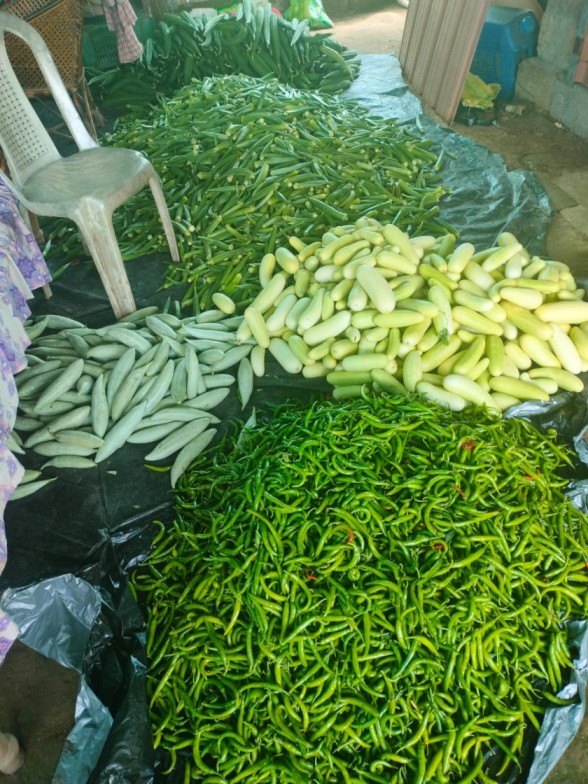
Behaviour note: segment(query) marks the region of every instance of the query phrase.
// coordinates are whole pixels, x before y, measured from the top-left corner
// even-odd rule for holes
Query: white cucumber
[[[136,355],[136,348],[128,348],[120,357],[115,364],[109,376],[106,388],[106,392],[109,405],[111,405],[120,387],[128,376],[135,363]]]
[[[212,372],[219,372],[225,370],[238,364],[244,356],[248,356],[251,350],[252,346],[248,344],[242,344],[244,345],[239,345],[232,348],[226,352],[224,358],[218,362],[214,363],[211,367]]]
[[[145,415],[148,403],[144,401],[129,411],[105,434],[103,446],[99,448],[94,458],[97,463],[104,461],[125,444],[130,435],[134,432],[140,422]]]
[[[217,430],[212,428],[201,433],[182,448],[176,457],[170,472],[170,479],[172,488],[175,488],[177,481],[190,465],[210,443],[216,434]]]
[[[237,374],[237,380],[239,396],[241,401],[241,406],[242,410],[246,407],[251,397],[253,390],[253,383],[254,375],[251,363],[248,357],[243,357],[239,363]]]
[[[175,364],[173,359],[169,359],[161,371],[150,391],[148,399],[145,401],[146,405],[146,413],[153,411],[167,393],[170,387],[174,373]]]
[[[177,452],[209,427],[209,418],[198,418],[182,426],[167,436],[153,449],[144,457],[147,460],[159,461]]]
[[[62,372],[60,376],[52,381],[43,391],[39,397],[35,406],[35,410],[40,412],[59,399],[60,395],[74,387],[83,372],[84,366],[84,360],[80,358],[73,361],[67,369]]]

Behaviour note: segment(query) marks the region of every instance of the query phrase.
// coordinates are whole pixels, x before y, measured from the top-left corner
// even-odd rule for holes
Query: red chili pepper
[[[539,469],[536,470],[536,474],[535,476],[527,475],[524,476],[524,479],[528,481],[533,481],[537,478],[536,477],[541,475],[541,470]]]
[[[455,485],[453,486],[456,491],[457,492],[463,497],[465,497],[466,494],[465,493],[458,485]]]
[[[317,577],[310,573],[307,573],[306,575],[306,579],[313,581],[317,581],[318,579]]]
[[[476,442],[472,439],[464,439],[461,443],[460,445],[462,449],[472,450],[475,446]]]
[[[350,529],[347,541],[348,543],[352,543],[354,541],[355,535],[353,531],[353,530]]]
[[[444,550],[446,546],[444,543],[437,543],[432,545],[432,548],[436,550]]]

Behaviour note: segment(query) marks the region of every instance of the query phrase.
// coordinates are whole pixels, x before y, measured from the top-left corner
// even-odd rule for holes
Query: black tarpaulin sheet
[[[91,783],[114,782],[150,784],[149,769],[153,758],[141,660],[141,619],[127,589],[127,573],[143,558],[149,548],[151,520],[168,518],[172,506],[168,474],[149,471],[143,463],[143,447],[128,445],[92,471],[64,471],[39,494],[8,505],[6,519],[9,555],[7,567],[0,579],[0,590],[22,586],[62,574],[73,573],[99,587],[104,605],[89,646],[84,667],[90,684],[112,712],[114,723]],[[527,171],[507,171],[502,158],[423,114],[421,104],[404,83],[397,58],[392,55],[364,55],[360,77],[346,95],[363,103],[374,114],[414,126],[417,121],[424,134],[446,148],[443,183],[450,192],[443,200],[440,215],[460,232],[460,238],[481,247],[491,247],[500,231],[509,230],[533,253],[541,253],[552,207],[538,180]],[[50,312],[72,316],[94,327],[113,322],[113,315],[96,271],[88,259],[72,265],[52,284],[53,298],[47,301],[38,293],[32,305],[34,317]],[[218,434],[235,418],[245,421],[252,407],[294,399],[306,402],[326,388],[323,383],[288,376],[274,365],[266,377],[256,382],[256,389],[245,413],[233,394],[215,412],[223,421]],[[127,269],[138,307],[148,304],[162,305],[169,297],[181,298],[181,289],[161,290],[166,270],[165,256],[155,256],[128,263]],[[585,403],[577,396],[568,396],[566,405],[577,412],[571,432],[566,425],[564,440],[571,442],[580,422],[587,422]],[[27,467],[36,467],[34,455],[22,458]],[[542,427],[553,418],[543,412]],[[568,420],[555,418],[554,427]],[[62,784],[85,784],[74,780]]]

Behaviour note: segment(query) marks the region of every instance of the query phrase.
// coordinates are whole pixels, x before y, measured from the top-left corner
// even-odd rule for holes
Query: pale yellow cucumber
[[[470,345],[455,362],[452,369],[453,373],[465,375],[469,375],[469,373],[479,361],[482,357],[486,348],[486,338],[480,335],[476,337]]]
[[[542,340],[549,340],[552,335],[552,329],[550,325],[536,315],[515,304],[503,300],[501,304],[507,314],[507,319],[517,327],[520,331],[534,336]]]
[[[568,334],[556,323],[551,323],[553,334],[549,342],[549,346],[559,361],[562,368],[573,374],[578,374],[582,372],[583,362],[574,342]]]
[[[302,362],[298,359],[289,346],[288,343],[280,338],[271,338],[268,348],[269,352],[285,371],[289,373],[296,374],[301,372],[303,366]]]
[[[475,249],[473,244],[466,242],[457,246],[447,259],[447,268],[448,272],[461,274],[474,253]]]
[[[376,368],[384,369],[388,366],[389,359],[385,354],[371,353],[365,353],[352,355],[344,357],[341,361],[341,366],[344,371],[370,371]]]
[[[422,367],[423,373],[429,372],[435,370],[444,361],[456,353],[460,349],[462,344],[457,336],[453,335],[448,338],[447,342],[439,341],[434,346],[422,354]]]
[[[386,314],[394,310],[396,303],[396,298],[393,291],[384,277],[369,265],[362,265],[357,270],[356,279],[365,291],[376,309],[381,313]]]
[[[491,376],[498,376],[502,374],[504,370],[505,350],[503,340],[498,336],[490,335],[486,337],[485,346],[485,353],[489,360],[488,370]]]
[[[491,409],[495,408],[495,404],[491,396],[481,385],[465,376],[458,374],[449,374],[443,378],[443,388],[452,393],[461,397],[468,402],[481,406],[485,406]]]
[[[452,310],[454,322],[476,332],[486,335],[502,335],[503,330],[500,324],[469,308],[457,304]]]
[[[521,334],[518,339],[519,344],[521,348],[533,362],[540,366],[549,367],[561,367],[561,362],[551,349],[549,344],[533,335],[525,334]]]
[[[371,372],[373,382],[378,385],[381,389],[390,394],[397,395],[407,395],[408,392],[402,383],[393,375],[384,369],[374,368]]]
[[[274,253],[277,263],[287,275],[294,275],[300,268],[300,262],[297,256],[287,248],[283,247],[278,247]]]
[[[532,360],[529,356],[518,343],[511,341],[507,341],[504,345],[504,353],[515,365],[518,369],[524,371],[529,369],[532,365]]]
[[[543,304],[535,310],[535,315],[544,322],[554,322],[560,324],[580,324],[588,321],[588,302],[580,301],[557,301]]]
[[[382,230],[382,233],[386,242],[392,246],[398,248],[400,254],[416,265],[419,263],[419,256],[414,247],[411,243],[408,235],[398,227],[393,224],[385,224]]]
[[[425,320],[425,316],[421,313],[411,310],[405,310],[400,307],[389,313],[382,313],[378,312],[373,318],[374,326],[389,328],[401,328],[410,326],[415,324],[419,324]]]
[[[351,323],[351,313],[346,310],[336,313],[329,319],[308,329],[303,333],[303,337],[307,345],[312,347],[318,345],[331,337],[336,337],[343,333]]]
[[[369,370],[363,371],[350,371],[343,370],[339,371],[332,371],[327,374],[326,381],[334,386],[343,386],[362,385],[371,383],[372,379],[371,373]]]
[[[272,253],[267,253],[261,259],[258,272],[260,285],[264,288],[268,285],[274,274],[276,262],[276,256]]]
[[[420,352],[417,350],[411,350],[404,358],[402,369],[402,380],[405,387],[409,392],[415,392],[418,384],[422,379],[422,360]]]
[[[418,266],[416,262],[407,258],[406,257],[387,248],[382,248],[376,255],[376,259],[377,265],[388,269],[402,275],[412,275],[416,273]]]
[[[416,386],[416,391],[427,399],[440,405],[443,407],[453,411],[462,411],[467,405],[465,398],[459,395],[424,380],[421,380]]]
[[[502,376],[503,377],[492,377],[490,380],[490,386],[493,391],[511,395],[522,401],[527,400],[541,400],[545,401],[549,400],[549,395],[538,385],[530,381]]]
[[[581,392],[584,388],[583,381],[577,376],[561,368],[545,367],[531,368],[528,372],[529,377],[533,379],[546,377],[555,380],[561,389],[572,392]]]
[[[533,310],[539,307],[544,302],[544,295],[538,290],[531,288],[511,286],[502,286],[499,291],[501,300],[505,300],[508,302],[513,303],[521,307],[529,310]]]
[[[250,305],[262,315],[274,305],[276,299],[286,286],[287,278],[283,272],[279,272],[273,276],[270,280],[258,294]]]

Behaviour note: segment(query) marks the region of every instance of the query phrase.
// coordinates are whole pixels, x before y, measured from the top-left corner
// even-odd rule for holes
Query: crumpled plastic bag
[[[492,108],[494,101],[501,89],[501,85],[497,83],[486,84],[480,77],[471,73],[467,73],[461,96],[461,102],[463,106],[486,110]]]
[[[291,21],[294,19],[301,21],[308,20],[310,29],[317,30],[331,28],[334,26],[324,9],[321,0],[291,0],[290,5],[284,15],[286,19]]]

